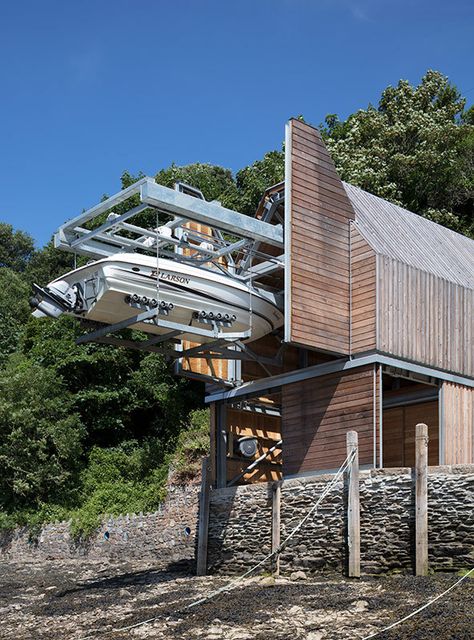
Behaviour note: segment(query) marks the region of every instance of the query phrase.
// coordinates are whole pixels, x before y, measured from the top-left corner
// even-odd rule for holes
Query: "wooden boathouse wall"
[[[351,302],[351,310],[350,317],[351,321],[350,332],[351,353],[359,353],[374,350],[376,346],[377,305],[376,300],[376,256],[375,252],[355,226],[351,224],[350,238],[351,274],[350,296]]]
[[[442,386],[440,408],[442,431],[442,444],[441,459],[444,464],[466,464],[474,462],[474,388],[445,381]]]
[[[384,255],[377,255],[379,308],[377,349],[382,352],[412,361],[421,363],[445,370],[469,376],[474,376],[474,290],[465,287]]]
[[[210,409],[210,481],[212,485],[223,486],[242,473],[244,474],[238,484],[244,483],[265,482],[278,480],[282,479],[282,455],[281,448],[277,449],[255,468],[244,473],[254,460],[236,455],[234,451],[234,442],[239,438],[245,436],[257,437],[258,441],[258,452],[255,458],[267,452],[281,439],[281,416],[274,414],[254,411],[220,403],[212,403]]]
[[[446,371],[474,378],[474,244],[472,240],[351,185],[343,183],[355,213],[351,234],[351,307],[352,354],[375,348],[379,352]],[[366,314],[361,313],[361,305],[366,307]],[[375,299],[375,325],[373,303]]]
[[[374,437],[376,438],[378,419],[378,378],[374,366],[367,366],[347,372],[336,373],[283,386],[282,391],[282,432],[284,444],[283,464],[285,476],[318,470],[338,468],[346,456],[346,431],[357,430],[359,437],[359,460],[361,465],[372,465],[374,460]]]
[[[235,440],[243,436],[258,437],[260,455],[266,452],[281,439],[281,420],[280,416],[233,408],[227,408],[225,418],[228,437],[228,456],[226,462],[226,472],[227,482],[231,480],[247,468],[253,460],[234,455],[233,446]],[[282,461],[281,448],[272,453],[256,467],[244,475],[244,481],[249,482],[280,480],[282,476]]]
[[[260,415],[257,419],[228,406],[224,426],[230,439],[240,434],[261,433],[268,428],[276,439],[280,432],[284,443],[281,457],[284,476],[338,468],[346,454],[345,433],[352,428],[359,432],[360,464],[371,466],[412,466],[414,458],[416,422],[429,424],[429,465],[474,462],[474,388],[445,381],[436,372],[445,372],[467,378],[474,378],[474,250],[472,241],[388,202],[341,181],[318,130],[296,119],[288,122],[285,152],[285,334],[268,336],[250,345],[256,354],[270,359],[283,337],[288,346],[281,366],[261,365],[258,360],[242,363],[242,380],[248,383],[336,358],[380,353],[398,359],[398,375],[375,364],[280,385],[281,418]],[[406,400],[392,406],[398,384],[392,384],[397,375],[407,378],[404,363],[418,365],[428,366],[433,374],[411,378],[399,392]],[[233,461],[228,447],[225,474],[227,481],[246,461]],[[246,481],[275,479],[275,468],[268,465],[268,470],[246,476]],[[383,383],[390,401],[383,409]],[[271,444],[262,438],[262,450]]]
[[[286,286],[286,324],[285,339],[289,342],[339,354],[348,354],[350,349],[349,308],[349,221],[354,218],[354,213],[344,188],[318,130],[298,120],[293,119],[288,122],[286,146],[285,191],[285,240],[287,259],[285,276]]]
[[[383,467],[415,467],[415,436],[416,424],[421,423],[427,424],[429,428],[428,434],[429,438],[428,447],[428,464],[433,466],[439,464],[439,411],[438,400],[411,405],[388,408],[383,411]]]

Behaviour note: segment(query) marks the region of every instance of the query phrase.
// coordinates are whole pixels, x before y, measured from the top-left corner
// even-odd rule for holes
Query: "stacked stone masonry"
[[[0,539],[0,556],[19,561],[29,559],[43,559],[58,560],[81,556],[86,556],[92,560],[128,561],[138,559],[149,559],[151,565],[171,569],[193,570],[194,562],[198,508],[198,487],[194,485],[184,487],[170,487],[166,501],[157,512],[148,514],[129,514],[122,516],[105,518],[96,534],[86,542],[78,543],[71,538],[69,521],[45,525],[38,534],[32,537],[30,530],[18,530],[10,534],[4,533]]]
[[[414,479],[410,468],[362,471],[360,479],[361,524],[361,571],[365,574],[379,574],[398,571],[412,572],[414,568]],[[260,560],[271,550],[271,484],[257,484],[229,489],[214,490],[211,494],[208,557],[209,572],[240,573]],[[474,566],[474,465],[429,467],[428,486],[429,532],[429,563],[432,570],[460,570]],[[280,566],[283,573],[299,570],[314,572],[325,570],[344,571],[346,560],[345,517],[345,497],[344,486],[341,481],[327,496],[318,511],[297,534],[281,554]],[[293,529],[313,505],[326,485],[333,479],[332,475],[318,475],[284,480],[281,489],[281,541]]]
[[[57,560],[85,555],[92,560],[127,561],[148,558],[151,566],[193,571],[198,517],[198,488],[194,485],[188,487],[171,487],[166,501],[160,510],[152,514],[129,515],[105,519],[96,535],[85,544],[77,544],[71,539],[68,522],[46,525],[32,541],[30,532],[19,530],[0,538],[0,553],[5,557],[18,560],[35,558]],[[360,478],[361,526],[361,569],[363,574],[379,574],[397,571],[412,572],[414,567],[414,481],[411,468],[362,471]],[[272,485],[263,483],[211,491],[208,551],[208,573],[238,574],[248,569],[271,551]],[[454,571],[474,566],[474,465],[447,467],[430,467],[428,476],[429,548],[430,569]],[[280,569],[285,575],[298,569],[309,573],[323,571],[344,572],[346,560],[345,517],[346,501],[343,482],[339,482],[327,496],[317,512],[295,536],[281,554]],[[332,479],[334,475],[316,475],[284,480],[281,491],[281,541],[298,524]]]

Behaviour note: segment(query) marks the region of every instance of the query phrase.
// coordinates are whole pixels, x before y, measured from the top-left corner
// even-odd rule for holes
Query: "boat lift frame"
[[[177,183],[177,188],[173,189],[157,184],[151,177],[144,177],[132,185],[60,226],[54,237],[54,247],[99,259],[120,252],[138,250],[145,252],[153,252],[157,247],[172,244],[185,246],[188,242],[173,238],[163,232],[164,228],[175,229],[190,221],[197,222],[242,239],[236,242],[221,240],[223,246],[220,251],[202,249],[197,244],[187,247],[212,259],[222,257],[257,241],[284,249],[283,229],[281,223],[271,225],[269,220],[259,220],[226,208],[216,201],[208,202],[201,198],[183,191],[183,183]],[[144,212],[148,208],[172,217],[170,221],[157,229],[152,230],[126,223],[132,218]],[[121,215],[114,215],[112,208],[135,196],[139,198],[140,203]],[[93,229],[86,229],[83,225],[109,212],[108,218],[104,223]],[[123,231],[137,234],[142,237],[135,239],[123,235]],[[147,237],[155,242],[146,242]],[[283,263],[282,256],[277,261]],[[248,270],[253,271],[249,265]]]
[[[285,263],[283,225],[277,208],[284,200],[284,192],[274,193],[266,200],[260,220],[223,207],[218,201],[207,202],[199,190],[184,183],[177,183],[174,189],[157,184],[153,178],[145,177],[130,186],[60,226],[54,236],[54,244],[56,248],[95,259],[101,259],[123,252],[139,252],[193,265],[203,269],[216,268],[232,278],[251,285],[275,271],[283,269]],[[137,314],[112,326],[86,321],[85,325],[93,330],[77,338],[77,343],[98,342],[162,354],[179,362],[184,358],[197,357],[209,360],[225,359],[234,362],[238,370],[238,361],[255,360],[268,372],[267,366],[279,366],[284,348],[283,344],[274,358],[257,357],[243,341],[250,336],[251,331],[231,333],[221,331],[222,322],[208,321],[210,329],[168,321],[164,309],[137,306]],[[112,335],[137,323],[154,324],[170,330],[162,335],[148,333],[146,340],[131,340]],[[145,211],[154,211],[156,215],[156,228],[150,229],[132,222]],[[184,351],[179,338],[185,335],[207,340]],[[212,230],[212,236],[189,228],[189,221],[201,223]],[[283,250],[278,256],[265,254],[261,249],[262,243]],[[238,385],[240,380],[226,381],[200,374],[202,378],[232,386]],[[114,207],[123,207],[129,201],[129,210],[119,214],[114,213]],[[158,220],[164,216],[168,219],[161,226]],[[183,375],[196,375],[181,369]]]

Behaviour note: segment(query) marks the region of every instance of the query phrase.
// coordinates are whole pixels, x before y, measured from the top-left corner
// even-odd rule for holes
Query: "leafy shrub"
[[[79,462],[82,451],[83,428],[79,417],[73,410],[73,398],[64,387],[62,380],[51,371],[33,363],[21,356],[15,355],[10,357],[5,369],[0,371],[0,463],[2,470],[0,477],[0,506],[7,510],[25,510],[38,511],[44,503],[65,503],[69,500],[79,468]]]
[[[147,443],[140,445],[136,442],[126,442],[118,447],[106,449],[95,447],[90,452],[88,463],[81,476],[82,488],[80,507],[72,512],[71,532],[75,538],[89,537],[100,524],[102,517],[106,514],[117,516],[122,514],[152,511],[162,502],[166,495],[166,484],[168,469],[167,458],[156,466],[151,454],[155,448],[155,443]]]
[[[99,527],[102,517],[106,514],[118,516],[122,514],[154,511],[166,496],[166,486],[171,471],[172,482],[187,482],[197,477],[200,470],[202,456],[209,453],[209,409],[190,411],[187,428],[179,434],[175,451],[171,454],[165,455],[160,450],[159,441],[149,441],[139,445],[136,441],[126,442],[118,447],[106,449],[95,447],[91,450],[87,465],[81,477],[82,483],[81,506],[72,513],[71,531],[75,538],[87,538]]]
[[[190,412],[189,419],[189,427],[180,433],[175,453],[172,459],[172,463],[173,480],[179,482],[185,482],[193,479],[197,477],[201,468],[201,458],[209,453],[209,409],[201,409]]]

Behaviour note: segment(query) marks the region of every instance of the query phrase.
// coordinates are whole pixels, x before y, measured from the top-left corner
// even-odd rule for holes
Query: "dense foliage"
[[[153,510],[164,497],[166,481],[170,470],[179,481],[187,481],[199,471],[199,458],[207,449],[207,411],[201,408],[202,388],[195,383],[173,377],[169,364],[157,355],[91,344],[78,347],[74,341],[81,329],[74,319],[63,317],[56,320],[32,318],[27,304],[32,281],[44,284],[73,267],[73,256],[55,249],[51,243],[36,251],[31,236],[0,222],[0,466],[0,526],[21,522],[37,523],[47,519],[71,517],[75,533],[91,532],[101,514]],[[465,110],[465,101],[443,75],[429,71],[416,88],[404,80],[383,92],[378,106],[360,110],[342,121],[335,115],[328,116],[321,130],[343,179],[466,234],[474,235],[474,110]],[[284,178],[284,151],[275,149],[234,176],[228,169],[205,164],[173,166],[158,172],[155,180],[170,187],[179,180],[200,188],[208,200],[215,199],[248,215],[253,213],[265,189]],[[121,179],[123,189],[140,178],[124,171]],[[156,226],[156,215],[144,211],[142,222]]]
[[[465,110],[465,101],[454,86],[440,73],[430,70],[415,88],[402,79],[395,88],[390,86],[384,90],[377,107],[370,105],[367,109],[358,111],[342,121],[335,115],[328,116],[323,131],[326,142],[342,178],[374,194],[401,205],[460,232],[474,236],[474,109]]]

